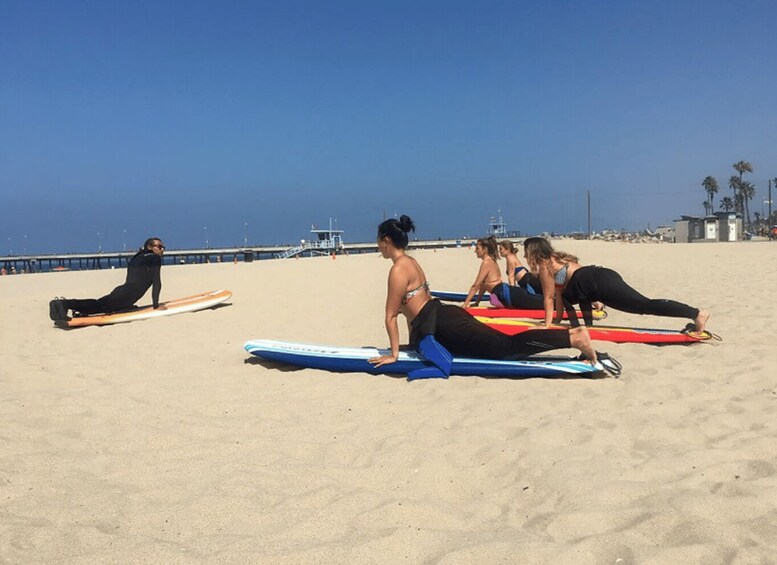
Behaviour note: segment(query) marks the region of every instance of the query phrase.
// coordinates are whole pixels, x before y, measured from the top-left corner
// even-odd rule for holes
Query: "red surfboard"
[[[527,309],[497,308],[471,307],[465,310],[474,316],[482,316],[492,318],[517,318],[540,319],[544,319],[545,315],[545,310],[535,309],[531,310]],[[607,318],[607,312],[603,310],[593,310],[593,320],[601,320]],[[568,319],[566,312],[564,312],[564,319]],[[582,314],[578,312],[578,317],[582,319]]]
[[[641,343],[658,345],[675,344],[690,344],[713,339],[720,341],[720,337],[709,332],[694,332],[675,330],[602,326],[588,327],[591,339],[620,343]],[[495,318],[476,316],[478,320],[507,335],[514,335],[538,327],[535,323],[507,318]],[[566,325],[560,327],[569,328]]]

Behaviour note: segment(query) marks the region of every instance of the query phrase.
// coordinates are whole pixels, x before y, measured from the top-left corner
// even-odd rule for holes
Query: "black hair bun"
[[[399,219],[399,226],[402,231],[406,233],[410,232],[415,230],[414,224],[412,220],[406,215],[401,215]]]

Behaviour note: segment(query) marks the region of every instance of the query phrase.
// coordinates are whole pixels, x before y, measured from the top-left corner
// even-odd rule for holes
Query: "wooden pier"
[[[137,251],[121,251],[115,252],[20,255],[0,256],[0,267],[4,274],[8,274],[76,270],[88,270],[118,268],[124,268]],[[256,246],[221,248],[179,249],[166,249],[163,259],[164,265],[209,263],[216,262],[250,262],[256,260],[276,259],[277,255],[287,250],[290,245],[277,245],[275,246]],[[462,239],[460,240],[441,240],[411,241],[409,249],[423,249],[446,248],[468,245],[475,240]],[[377,244],[373,242],[344,244],[338,249],[338,253],[364,253],[377,252]]]

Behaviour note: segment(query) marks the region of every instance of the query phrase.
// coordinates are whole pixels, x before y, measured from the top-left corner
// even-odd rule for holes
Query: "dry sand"
[[[596,343],[625,366],[621,379],[510,380],[466,378],[409,382],[399,378],[268,368],[251,361],[241,347],[247,339],[264,338],[344,345],[387,345],[382,312],[389,263],[375,254],[330,258],[164,267],[163,300],[223,287],[234,291],[230,307],[116,326],[65,331],[54,328],[48,317],[48,302],[53,296],[99,297],[124,280],[123,270],[5,276],[0,279],[0,562],[17,563],[640,563],[773,563],[777,554],[777,354],[774,325],[777,278],[777,244],[761,243],[651,245],[564,241],[556,247],[579,254],[582,262],[612,266],[645,295],[681,300],[711,310],[709,329],[723,336],[723,343],[657,348],[645,345]],[[466,290],[476,274],[478,260],[466,249],[415,252],[435,289]],[[611,311],[610,323],[681,329],[686,321],[634,316]]]

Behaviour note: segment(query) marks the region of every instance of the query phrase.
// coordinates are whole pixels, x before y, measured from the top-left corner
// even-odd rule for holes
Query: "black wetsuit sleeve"
[[[157,257],[155,257],[156,261],[152,264],[150,271],[152,282],[152,300],[154,309],[159,308],[159,300],[161,289],[161,260]]]

